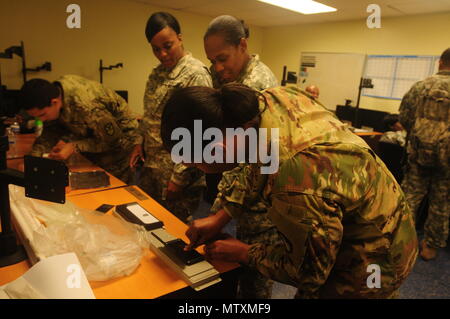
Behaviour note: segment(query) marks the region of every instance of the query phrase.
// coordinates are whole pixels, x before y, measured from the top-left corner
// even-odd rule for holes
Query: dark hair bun
[[[244,29],[245,37],[247,39],[249,38],[250,34],[249,27],[245,24],[244,20],[240,20],[240,22],[241,22]]]
[[[174,30],[177,34],[181,34],[181,29],[179,23],[175,17],[169,13],[165,12],[157,12],[152,14],[148,20],[146,25],[145,34],[147,38],[148,42],[150,42],[156,34],[166,27],[169,27]]]
[[[221,95],[222,108],[224,113],[224,121],[226,126],[233,127],[237,124],[240,125],[249,121],[259,114],[258,92],[245,85],[236,83],[227,83],[220,89]]]
[[[249,39],[249,29],[242,19],[240,20],[232,16],[227,15],[223,15],[219,16],[212,20],[204,36],[204,40],[205,39],[212,35],[218,35],[222,36],[227,44],[238,46],[242,38]]]

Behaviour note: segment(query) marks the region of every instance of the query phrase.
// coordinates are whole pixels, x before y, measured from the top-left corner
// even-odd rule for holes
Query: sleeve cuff
[[[184,165],[180,163],[181,164],[175,164],[171,177],[170,181],[179,186],[184,187],[190,184],[191,183],[189,171],[189,168]]]
[[[170,179],[171,182],[179,186],[183,187],[189,184],[189,183],[182,178],[176,174],[172,174],[171,178]]]
[[[87,145],[87,143],[85,143],[82,141],[72,141],[71,143],[73,144],[75,148],[75,152],[78,153],[83,152],[87,152],[89,151]]]
[[[226,203],[223,208],[226,213],[230,216],[235,219],[239,219],[244,213],[244,211],[240,205],[238,205],[231,203]]]

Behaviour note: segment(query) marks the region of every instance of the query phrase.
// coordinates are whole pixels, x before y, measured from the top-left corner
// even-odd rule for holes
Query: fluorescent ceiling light
[[[314,14],[328,12],[332,12],[337,11],[337,9],[323,4],[312,0],[258,0],[258,1],[266,3],[293,11],[302,13],[303,14]]]

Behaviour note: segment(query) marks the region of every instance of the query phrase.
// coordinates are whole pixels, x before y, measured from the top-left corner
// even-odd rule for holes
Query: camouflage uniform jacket
[[[97,82],[75,75],[65,75],[55,82],[63,87],[63,105],[58,119],[44,124],[43,134],[38,138],[33,146],[32,155],[39,156],[47,152],[60,140],[74,143],[78,151],[88,153],[130,153],[139,137],[137,130],[138,122],[132,115],[126,101],[112,90]]]
[[[443,166],[449,168],[450,159],[450,71],[440,71],[437,74],[415,84],[407,93],[402,100],[400,107],[400,111],[399,120],[408,132],[407,150],[409,159],[414,161],[423,166],[434,167]]]
[[[413,220],[401,189],[382,161],[377,158],[364,141],[349,131],[347,127],[337,119],[321,105],[307,97],[304,92],[294,87],[269,89],[262,92],[268,101],[267,109],[262,113],[260,128],[279,128],[279,148],[280,166],[277,173],[270,175],[261,175],[260,164],[241,164],[233,170],[225,173],[219,187],[219,195],[215,205],[216,211],[221,209],[239,220],[247,218],[248,207],[263,203],[269,207],[268,215],[276,227],[282,240],[281,244],[269,245],[262,242],[251,245],[249,252],[249,265],[268,277],[298,287],[297,297],[306,298],[329,297],[335,298],[342,297],[358,298],[363,297],[391,297],[414,265],[417,254],[417,241]],[[368,268],[372,263],[381,267],[381,289],[370,289],[367,284]]]
[[[161,65],[155,68],[149,77],[146,86],[144,97],[144,115],[139,128],[140,133],[144,141],[144,151],[146,155],[145,167],[158,168],[166,167],[174,170],[171,180],[177,184],[185,186],[189,183],[190,173],[188,172],[191,170],[180,164],[174,166],[169,153],[163,149],[160,133],[161,119],[164,106],[173,91],[177,88],[182,88],[192,86],[203,86],[212,87],[212,82],[211,77],[207,68],[202,62],[196,59],[189,53],[188,53],[180,59],[178,63],[172,70],[168,71]]]
[[[260,91],[269,88],[275,87],[279,85],[278,81],[272,71],[260,60],[258,55],[252,55],[251,58],[245,68],[241,72],[235,82],[243,84],[248,86],[256,90]],[[215,72],[213,67],[211,67],[211,75],[212,73],[214,87],[217,88],[221,87],[224,83],[219,80],[219,78]]]

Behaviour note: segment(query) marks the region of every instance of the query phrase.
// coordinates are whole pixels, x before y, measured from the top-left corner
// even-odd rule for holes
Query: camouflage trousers
[[[181,197],[175,200],[166,200],[167,185],[172,175],[172,170],[167,168],[166,169],[160,168],[143,167],[139,177],[138,186],[154,199],[186,224],[191,219],[194,212],[198,207],[203,194],[205,187],[204,177],[199,177],[199,179],[192,184],[186,187],[183,192]]]
[[[259,242],[262,243],[274,245],[281,241],[275,228],[268,218],[267,213],[255,212],[250,211],[237,221],[236,235],[239,240],[247,244],[251,245]],[[263,275],[253,268],[244,267],[239,279],[237,297],[241,299],[271,299],[272,291],[274,281]]]
[[[437,168],[423,167],[412,161],[408,161],[405,177],[402,184],[402,188],[404,192],[413,214],[417,214],[421,202],[426,195],[428,195],[429,204],[428,215],[424,228],[425,241],[430,247],[439,248],[446,247],[446,243],[449,233],[449,223],[450,213],[449,206],[450,172],[445,168]]]

